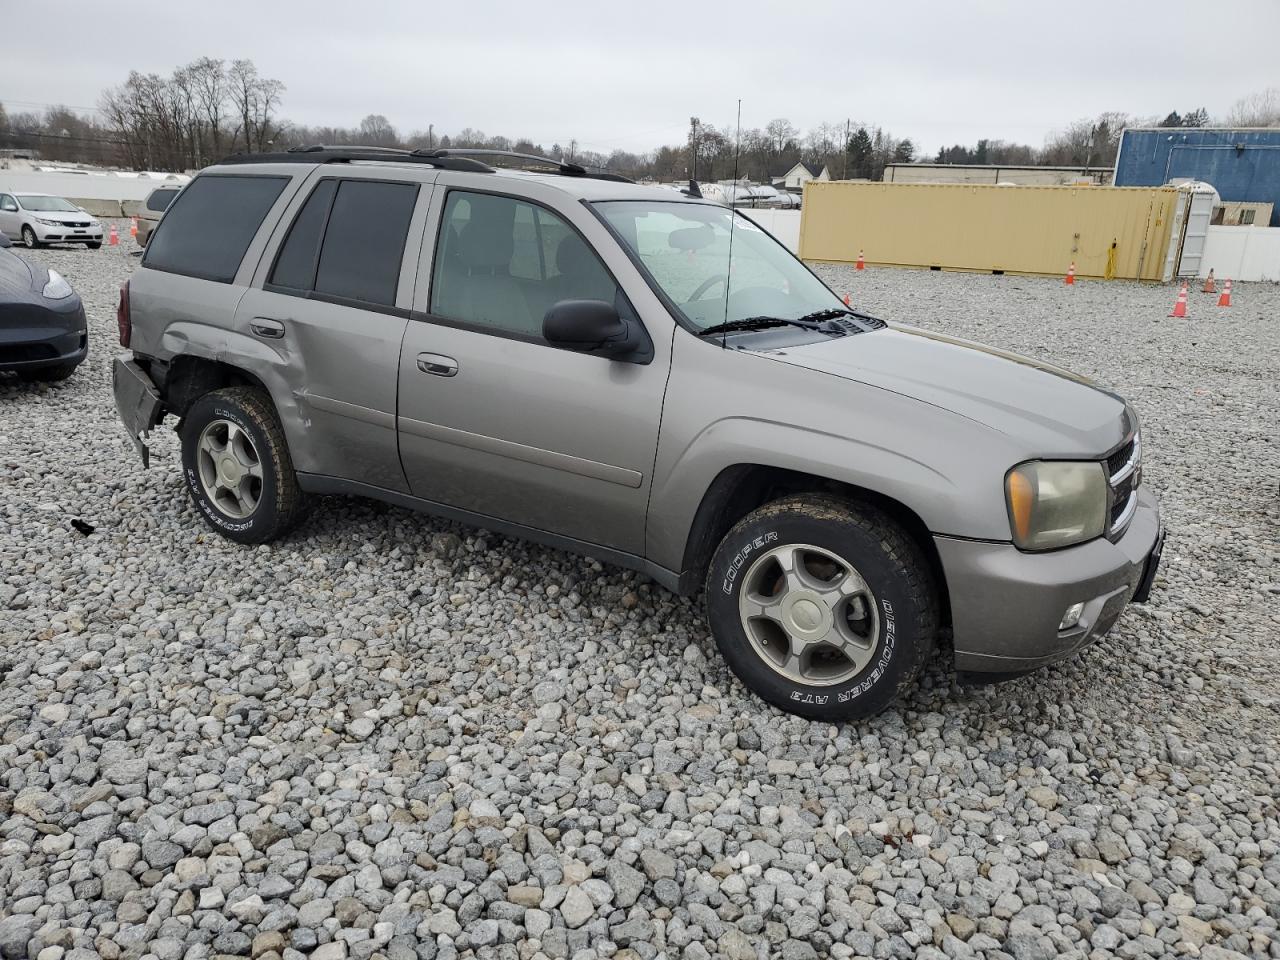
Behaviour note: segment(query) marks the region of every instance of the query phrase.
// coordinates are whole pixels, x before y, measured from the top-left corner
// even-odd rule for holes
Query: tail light
[[[117,311],[117,317],[119,340],[121,346],[126,348],[130,346],[132,328],[131,321],[129,290],[129,285],[127,281],[121,286]]]

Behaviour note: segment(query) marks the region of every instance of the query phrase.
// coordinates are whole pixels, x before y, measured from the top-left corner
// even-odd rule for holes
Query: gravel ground
[[[120,249],[41,251],[86,297],[94,335],[92,359],[64,386],[0,385],[0,957],[345,957],[806,958],[815,957],[1280,957],[1280,660],[1277,656],[1280,287],[1238,284],[1230,312],[1193,294],[1190,321],[1166,320],[1175,292],[1167,287],[869,269],[821,268],[860,308],[1061,362],[1126,392],[1144,416],[1148,482],[1161,494],[1171,535],[1151,606],[1129,610],[1107,641],[1077,660],[1001,687],[956,691],[940,662],[900,707],[859,726],[834,727],[791,718],[759,703],[727,674],[692,602],[677,599],[639,577],[583,559],[363,502],[326,500],[286,543],[245,550],[206,532],[182,493],[172,435],[161,432],[151,471],[142,473],[116,419],[109,386],[116,288],[134,266],[127,235]],[[69,525],[78,516],[97,529],[84,536]]]

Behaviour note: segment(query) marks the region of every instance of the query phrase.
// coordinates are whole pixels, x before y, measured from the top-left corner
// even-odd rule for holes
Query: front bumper
[[[959,672],[1016,674],[1067,658],[1105,635],[1141,586],[1149,587],[1148,561],[1161,537],[1160,509],[1152,493],[1140,487],[1137,511],[1124,535],[1114,543],[1103,539],[1048,553],[1024,553],[1010,544],[973,541],[934,536],[946,578],[951,606],[956,668]],[[1067,607],[1082,602],[1085,606],[1078,625],[1066,630],[1058,630]]]
[[[77,296],[69,309],[58,309],[32,304],[7,304],[0,308],[0,371],[20,371],[82,362],[88,354],[88,333],[85,312]]]
[[[68,225],[52,225],[36,223],[31,223],[32,228],[40,242],[85,243],[101,243],[103,239],[103,229],[100,224],[90,227],[79,228]]]

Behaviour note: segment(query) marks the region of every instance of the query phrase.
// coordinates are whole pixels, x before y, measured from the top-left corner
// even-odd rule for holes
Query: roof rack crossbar
[[[582,177],[628,183],[635,182],[624,176],[606,171],[592,170],[572,162],[513,151],[487,148],[446,148],[429,151],[423,150],[412,151],[414,155],[440,159],[473,157],[478,156],[505,157],[554,168],[559,175]]]
[[[235,154],[220,160],[221,164],[277,163],[340,163],[358,161],[391,161],[422,164],[442,169],[471,172],[493,173],[494,168],[478,160],[461,156],[431,156],[419,151],[410,151],[397,148],[371,146],[317,145],[294,146],[281,152]]]

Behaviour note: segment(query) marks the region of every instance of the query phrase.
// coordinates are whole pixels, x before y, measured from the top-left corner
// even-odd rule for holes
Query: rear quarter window
[[[160,189],[152,192],[148,197],[146,201],[146,209],[155,212],[164,212],[172,202],[178,193],[178,189]]]
[[[226,283],[233,280],[247,249],[270,209],[289,181],[287,177],[234,175],[203,175],[192,181],[170,207],[148,243],[143,265],[148,268]]]

